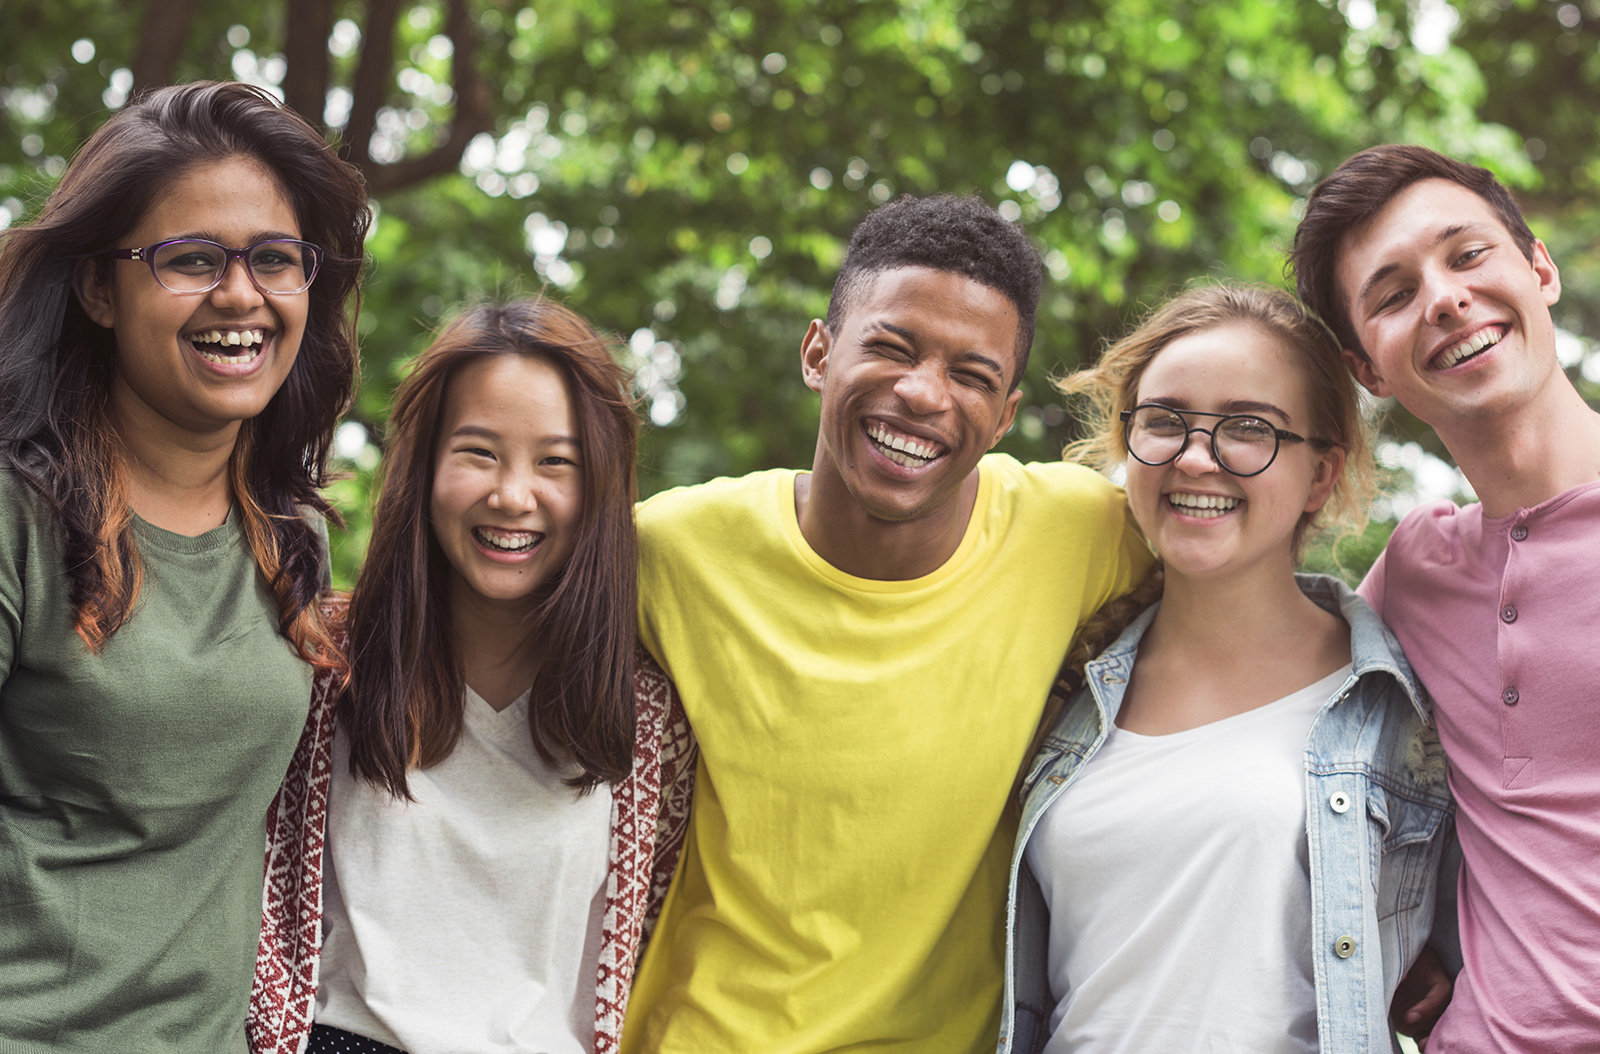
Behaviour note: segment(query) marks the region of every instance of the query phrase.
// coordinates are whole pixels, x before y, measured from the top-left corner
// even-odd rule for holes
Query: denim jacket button
[[[1354,954],[1356,947],[1356,943],[1355,939],[1349,936],[1341,936],[1334,941],[1334,951],[1337,956],[1342,959],[1346,959],[1350,957]]]
[[[1350,808],[1351,800],[1349,796],[1343,792],[1335,792],[1329,799],[1330,808],[1336,813],[1343,814]]]

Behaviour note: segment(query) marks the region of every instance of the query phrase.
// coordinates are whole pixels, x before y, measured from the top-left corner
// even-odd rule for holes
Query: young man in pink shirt
[[[1463,859],[1459,889],[1462,966],[1451,1002],[1429,1040],[1428,1054],[1503,1051],[1600,1051],[1600,416],[1584,402],[1557,362],[1551,307],[1560,298],[1560,273],[1507,191],[1489,172],[1412,145],[1371,148],[1348,160],[1313,191],[1291,255],[1300,296],[1334,329],[1352,373],[1376,396],[1392,397],[1435,430],[1481,499],[1461,509],[1446,501],[1417,508],[1399,525],[1361,590],[1397,635],[1431,695],[1447,757]]]

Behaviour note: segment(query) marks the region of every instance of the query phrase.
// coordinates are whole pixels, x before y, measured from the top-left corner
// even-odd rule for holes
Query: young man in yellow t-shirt
[[[1014,833],[1003,808],[1063,654],[1079,622],[1142,575],[1151,558],[1130,525],[1121,492],[1095,473],[1067,464],[1026,465],[989,452],[1011,425],[1032,337],[1043,269],[1027,235],[977,198],[905,198],[872,212],[854,234],[825,320],[813,320],[800,346],[803,377],[821,396],[821,423],[811,472],[771,471],[663,493],[640,506],[642,640],[675,680],[702,751],[683,859],[632,993],[622,1047],[625,1052],[796,1054],[838,1050],[990,1052],[998,1035],[1007,866]]]

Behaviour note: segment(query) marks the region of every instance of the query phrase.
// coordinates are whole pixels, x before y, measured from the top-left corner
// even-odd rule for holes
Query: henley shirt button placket
[[[1500,633],[1501,674],[1506,680],[1518,679],[1520,672],[1516,661],[1507,661],[1508,657],[1517,654],[1514,650],[1508,651],[1510,630],[1502,629]],[[1516,579],[1511,572],[1512,564],[1517,561],[1516,550],[1510,550],[1508,554],[1505,576],[1502,581],[1502,600],[1506,600],[1506,593],[1515,591]],[[1519,612],[1515,603],[1503,602],[1498,614],[1504,627],[1511,627],[1518,621]],[[1527,514],[1523,512],[1508,532],[1512,543],[1524,542],[1529,537],[1529,526],[1520,517]],[[1507,685],[1502,688],[1501,701],[1505,707],[1516,707],[1520,701],[1520,693],[1518,687]]]

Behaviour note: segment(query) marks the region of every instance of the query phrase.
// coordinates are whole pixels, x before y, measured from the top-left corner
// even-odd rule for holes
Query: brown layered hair
[[[1531,263],[1535,238],[1511,194],[1491,172],[1415,145],[1387,145],[1371,148],[1350,157],[1316,187],[1308,198],[1305,215],[1298,227],[1286,269],[1293,276],[1300,299],[1329,325],[1342,347],[1367,357],[1349,317],[1349,298],[1339,291],[1337,268],[1347,237],[1372,220],[1392,199],[1413,184],[1426,179],[1440,179],[1455,183],[1481,197],[1498,217],[1517,246]]]
[[[237,158],[253,159],[272,172],[301,225],[301,237],[324,248],[325,261],[309,291],[308,318],[298,355],[286,379],[261,414],[240,427],[228,470],[255,565],[277,598],[279,628],[305,658],[321,665],[341,665],[314,601],[326,581],[327,559],[314,516],[337,517],[320,493],[335,425],[352,398],[357,371],[355,314],[364,240],[371,219],[362,178],[305,121],[260,89],[235,83],[201,82],[149,91],[115,114],[84,143],[34,221],[5,233],[0,244],[0,464],[44,498],[59,529],[76,632],[97,653],[134,611],[142,580],[120,444],[107,404],[116,351],[114,333],[91,322],[72,291],[80,267],[103,281],[113,263],[107,258],[177,178],[199,166]]]
[[[544,654],[529,705],[530,734],[541,759],[552,765],[571,759],[582,771],[568,783],[583,790],[624,779],[630,773],[635,725],[632,685],[636,618],[636,538],[632,513],[637,420],[628,380],[608,345],[583,318],[556,303],[540,298],[474,306],[451,321],[417,360],[395,395],[371,540],[351,603],[349,621],[351,680],[337,704],[340,723],[349,740],[351,773],[408,799],[407,772],[443,761],[460,741],[464,716],[464,680],[450,628],[448,561],[436,541],[429,520],[439,428],[449,384],[462,365],[487,355],[532,355],[553,364],[567,378],[581,446],[583,501],[576,543],[568,563],[543,585],[534,621]]]

